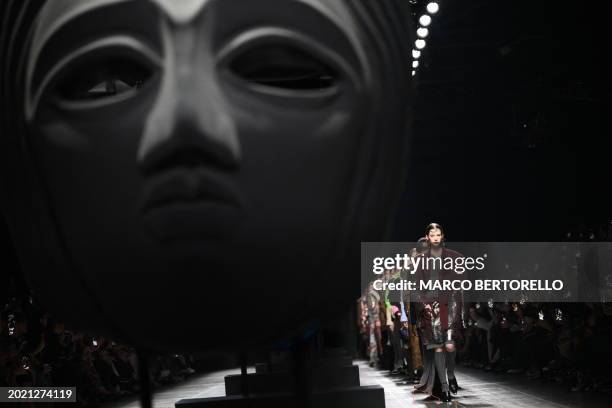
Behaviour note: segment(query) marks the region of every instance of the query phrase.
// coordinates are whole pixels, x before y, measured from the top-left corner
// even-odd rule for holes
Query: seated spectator
[[[101,349],[94,352],[93,359],[93,364],[104,388],[114,395],[119,395],[121,392],[119,385],[120,385],[120,377],[113,363],[113,356],[107,349]]]

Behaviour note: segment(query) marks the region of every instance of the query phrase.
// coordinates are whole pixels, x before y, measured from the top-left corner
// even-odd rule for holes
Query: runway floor
[[[412,394],[412,385],[399,384],[401,379],[371,368],[364,362],[356,360],[355,364],[359,365],[361,385],[379,385],[385,388],[386,408],[435,407],[460,407],[483,408],[487,407],[514,408],[532,407],[543,408],[572,408],[577,407],[600,408],[608,408],[612,406],[609,396],[598,394],[572,393],[553,383],[545,383],[540,380],[530,380],[509,374],[485,372],[481,370],[459,367],[457,371],[457,378],[460,388],[459,393],[451,403],[444,404],[436,400],[428,400],[426,394]],[[176,401],[187,398],[224,396],[224,376],[239,373],[238,368],[206,374],[195,375],[183,383],[162,389],[154,393],[153,408],[173,408]],[[139,401],[133,399],[107,404],[103,408],[140,408]],[[253,368],[248,372],[254,372]]]

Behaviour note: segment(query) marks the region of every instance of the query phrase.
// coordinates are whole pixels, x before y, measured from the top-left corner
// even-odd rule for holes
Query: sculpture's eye
[[[228,67],[234,74],[243,79],[254,84],[289,90],[321,90],[330,88],[335,86],[338,78],[337,72],[319,58],[297,48],[285,45],[260,45],[244,51],[232,59]]]
[[[138,61],[122,58],[95,60],[79,64],[70,70],[61,81],[57,90],[59,97],[64,100],[75,101],[97,100],[114,96],[121,95],[140,88],[149,80],[153,71]]]

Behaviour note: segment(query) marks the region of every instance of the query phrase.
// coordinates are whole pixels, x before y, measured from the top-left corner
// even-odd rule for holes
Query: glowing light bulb
[[[423,15],[419,18],[419,22],[421,26],[426,27],[430,25],[432,20],[431,16],[427,15]]]
[[[437,2],[429,2],[426,7],[427,11],[431,14],[434,14],[438,12],[439,10],[439,6]]]
[[[417,36],[421,38],[424,38],[428,36],[429,31],[427,28],[421,27],[417,29]]]

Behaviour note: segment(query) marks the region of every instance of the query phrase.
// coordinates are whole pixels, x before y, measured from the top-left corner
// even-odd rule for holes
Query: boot
[[[450,393],[451,392],[445,391],[443,393],[442,391],[441,400],[443,402],[451,402],[452,399]]]
[[[448,379],[450,392],[454,393],[452,394],[457,394],[458,388],[459,388],[457,383],[456,378],[450,378]]]

